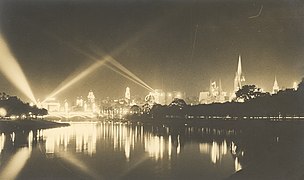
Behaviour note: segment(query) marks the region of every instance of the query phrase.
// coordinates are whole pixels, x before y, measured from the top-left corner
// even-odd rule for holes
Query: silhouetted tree
[[[140,107],[138,105],[134,105],[132,106],[131,106],[130,110],[132,113],[130,114],[139,114],[140,112]]]
[[[1,107],[7,110],[7,116],[16,115],[20,116],[23,115],[30,115],[28,114],[37,115],[45,115],[48,113],[46,109],[40,109],[36,106],[30,106],[29,103],[25,103],[15,96],[10,96],[5,93],[1,93],[0,106]]]
[[[182,99],[175,98],[169,105],[169,107],[176,106],[177,106],[181,108],[183,108],[187,106],[186,102]]]
[[[304,78],[302,78],[302,80],[298,85],[298,89],[296,90],[300,91],[303,91],[304,93]]]
[[[268,93],[266,93],[262,92],[260,88],[258,88],[254,85],[244,85],[243,87],[236,92],[236,96],[235,100],[238,102],[245,102],[258,97],[262,97],[270,94]]]

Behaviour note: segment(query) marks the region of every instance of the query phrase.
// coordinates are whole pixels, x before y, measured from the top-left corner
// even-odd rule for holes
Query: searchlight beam
[[[21,68],[21,67],[16,59],[13,55],[8,46],[2,35],[0,33],[0,70],[9,81],[28,98],[34,103],[37,104],[36,100],[28,82]]]

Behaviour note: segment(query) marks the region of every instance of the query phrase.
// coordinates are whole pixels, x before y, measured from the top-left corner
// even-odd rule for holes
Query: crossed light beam
[[[94,63],[79,74],[72,78],[68,78],[61,83],[58,88],[57,88],[43,101],[41,102],[44,102],[50,98],[51,98],[68,88],[77,82],[93,72],[103,65],[104,65],[108,62],[115,66],[118,70],[108,65],[106,66],[108,67],[115,72],[118,73],[123,76],[141,86],[146,89],[150,91],[154,91],[153,88],[152,88],[134,74],[118,62],[112,57],[108,55],[103,58],[104,59],[99,60],[99,59],[88,54],[82,50],[78,50],[80,49],[73,47],[72,49],[80,53],[86,57],[95,61],[95,63]],[[71,46],[71,44],[68,45]]]
[[[72,49],[80,54],[81,54],[87,58],[95,61],[95,63],[94,63],[79,74],[75,76],[71,76],[65,79],[53,92],[48,95],[46,99],[41,102],[44,102],[53,97],[74,84],[85,77],[93,72],[103,65],[105,65],[107,62],[112,64],[115,67],[112,67],[107,64],[107,67],[126,78],[141,86],[146,89],[150,91],[154,91],[153,89],[138,77],[122,65],[111,56],[110,55],[106,55],[105,57],[101,59],[89,54],[83,50],[76,47],[71,44],[72,43],[65,42],[55,37],[58,40],[66,46],[70,47]],[[118,54],[128,47],[128,44],[133,43],[139,39],[140,38],[138,37],[143,35],[143,33],[139,33],[137,36],[131,39],[114,50],[111,54]],[[113,68],[116,67],[117,69]]]
[[[63,81],[67,83],[60,83],[64,85],[62,85],[55,89],[43,102],[44,102],[48,99],[53,97],[66,89],[74,84],[88,75],[103,65],[104,65],[108,58],[107,57],[105,58],[97,61],[93,64],[70,80],[71,81],[66,82],[67,80]]]
[[[71,75],[62,82],[43,102],[44,102],[49,98],[53,97],[69,87],[85,77],[103,65],[105,65],[112,70],[117,73],[137,84],[150,91],[154,91],[154,89],[152,88],[129,70],[112,57],[122,52],[131,45],[139,40],[148,33],[152,33],[158,29],[178,13],[180,9],[176,8],[171,11],[166,17],[162,17],[149,24],[146,25],[141,31],[137,32],[126,41],[111,52],[107,54],[101,61],[100,58],[95,58],[100,56],[98,53],[95,57],[81,49],[76,47],[70,43],[66,42],[59,38],[54,34],[47,32],[43,32],[51,36],[64,45],[83,55],[87,58],[96,61],[94,64],[86,69],[81,73],[75,77]]]
[[[19,90],[28,98],[34,103],[37,104],[37,102],[32,91],[23,71],[17,60],[14,56],[3,37],[1,33],[0,35],[0,70],[9,81]]]

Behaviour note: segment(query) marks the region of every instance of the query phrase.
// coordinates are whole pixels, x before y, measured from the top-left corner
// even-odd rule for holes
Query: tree
[[[169,107],[176,106],[180,107],[178,108],[183,108],[187,106],[186,102],[182,99],[175,98],[169,105]]]
[[[258,88],[254,85],[244,85],[243,87],[236,92],[236,96],[235,101],[239,102],[243,102],[248,101],[255,98],[259,97],[263,97],[269,95],[269,93],[266,93],[262,92],[260,88]]]
[[[302,80],[298,85],[298,89],[296,90],[304,92],[304,78],[302,78]]]
[[[130,110],[131,114],[139,114],[140,112],[140,107],[138,105],[135,105],[131,106]]]

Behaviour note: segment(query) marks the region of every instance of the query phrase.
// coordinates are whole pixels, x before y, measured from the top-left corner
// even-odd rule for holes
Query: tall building
[[[76,106],[83,107],[84,103],[84,101],[82,97],[83,96],[79,97],[81,98],[77,97],[76,102]]]
[[[206,104],[218,102],[222,103],[223,102],[228,101],[229,97],[228,99],[227,93],[222,90],[221,81],[220,79],[218,87],[215,81],[210,81],[209,91],[206,91],[200,92],[199,97],[199,103],[202,104]]]
[[[238,66],[235,77],[234,82],[234,92],[236,92],[240,89],[242,88],[242,82],[246,81],[245,80],[245,78],[242,72],[241,60],[241,56],[239,54]]]
[[[272,94],[275,94],[280,90],[279,87],[276,76],[275,77],[274,83],[273,87]]]
[[[93,92],[92,91],[91,89],[90,92],[89,92],[87,97],[88,99],[89,104],[90,103],[94,103],[95,101],[95,97]]]
[[[130,89],[131,88],[127,87],[125,93],[125,99],[129,101],[131,98],[130,93]]]

